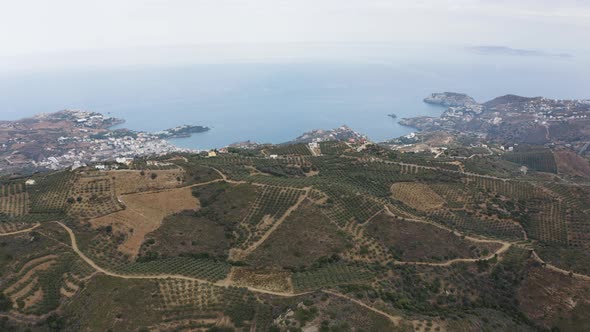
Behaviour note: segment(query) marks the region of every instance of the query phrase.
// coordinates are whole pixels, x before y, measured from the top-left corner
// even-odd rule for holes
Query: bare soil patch
[[[556,161],[559,174],[560,173],[575,176],[586,177],[590,177],[590,162],[589,160],[579,156],[575,153],[571,151],[562,150],[558,151],[555,151],[554,154]]]
[[[290,273],[285,271],[269,270],[257,270],[245,267],[234,267],[231,274],[232,284],[239,286],[252,287],[265,290],[279,292],[293,292],[293,290]]]
[[[179,167],[178,169],[160,170],[147,170],[143,171],[135,170],[124,170],[110,171],[109,175],[114,178],[115,187],[117,195],[142,192],[163,189],[175,188],[181,186],[185,178],[185,171]]]
[[[126,238],[119,247],[120,251],[134,258],[137,254],[146,234],[152,232],[160,227],[162,221],[166,216],[186,210],[195,210],[199,208],[199,200],[192,195],[191,188],[181,188],[181,189],[150,193],[143,193],[127,195],[121,197],[121,201],[125,204],[126,209],[109,215],[94,219],[90,221],[94,228],[111,226],[114,232],[119,232],[125,234]]]

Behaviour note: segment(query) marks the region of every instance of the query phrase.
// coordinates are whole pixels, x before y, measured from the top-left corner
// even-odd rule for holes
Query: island
[[[393,113],[388,114],[389,117],[393,119],[396,119],[397,117],[397,115]]]

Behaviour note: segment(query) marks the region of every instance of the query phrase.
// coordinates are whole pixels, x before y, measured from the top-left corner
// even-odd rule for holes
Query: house
[[[213,150],[212,150],[208,152],[208,157],[215,157],[217,156],[217,152]]]
[[[115,160],[117,163],[124,164],[128,166],[133,162],[133,158],[126,158],[122,157],[120,158],[116,158]]]
[[[31,186],[36,184],[36,181],[33,179],[29,179],[25,181],[25,185]]]
[[[277,159],[278,157],[278,155],[276,154],[271,154],[269,157],[272,159]]]

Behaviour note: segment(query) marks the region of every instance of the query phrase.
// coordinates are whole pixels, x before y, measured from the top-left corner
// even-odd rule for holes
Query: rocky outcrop
[[[475,105],[480,105],[473,98],[465,94],[450,92],[445,92],[441,93],[434,93],[430,96],[424,99],[424,102],[431,104],[439,105],[447,107],[469,107]]]

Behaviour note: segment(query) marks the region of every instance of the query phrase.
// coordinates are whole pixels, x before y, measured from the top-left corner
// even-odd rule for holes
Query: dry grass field
[[[291,279],[291,273],[286,271],[268,270],[256,270],[245,267],[234,267],[231,272],[231,283],[237,286],[252,287],[269,291],[284,292],[293,292],[293,287]]]
[[[109,176],[114,178],[116,195],[118,195],[164,189],[174,188],[179,187],[183,183],[185,176],[185,171],[180,168],[175,169],[163,170],[147,170],[143,171],[135,170],[124,170],[110,171]]]
[[[246,257],[245,261],[253,266],[262,267],[271,267],[294,268],[311,265],[320,258],[327,257],[343,252],[347,246],[348,242],[345,235],[320,212],[319,208],[309,202],[305,202],[286,219],[259,247]]]
[[[557,168],[559,173],[574,176],[586,177],[590,177],[590,164],[589,160],[582,157],[571,151],[563,150],[554,152],[555,159],[557,164]]]
[[[517,293],[517,297],[522,311],[531,319],[540,322],[544,328],[549,329],[556,327],[562,331],[588,331],[590,328],[589,317],[590,319],[590,285],[586,282],[577,279],[566,277],[556,272],[537,266],[531,266]],[[538,303],[543,303],[542,307]]]
[[[426,211],[441,208],[445,202],[442,197],[432,190],[428,185],[420,183],[402,182],[398,183],[394,183],[391,187],[392,197],[417,210]]]
[[[448,231],[426,223],[399,220],[383,213],[373,219],[366,227],[366,234],[370,236],[383,246],[390,249],[397,260],[404,261],[438,262],[458,258],[475,258],[484,257],[492,253],[500,247],[500,244],[492,243],[476,243],[460,237]]]
[[[144,240],[145,235],[157,229],[161,224],[163,219],[168,215],[186,210],[195,210],[199,208],[199,200],[192,195],[191,188],[181,188],[172,190],[150,193],[140,193],[121,196],[121,200],[127,209],[109,215],[97,218],[91,220],[91,224],[96,228],[110,226],[113,228],[113,232],[118,232],[123,234],[127,237],[119,247],[120,251],[133,257],[137,255],[140,247]]]

